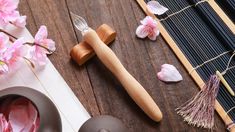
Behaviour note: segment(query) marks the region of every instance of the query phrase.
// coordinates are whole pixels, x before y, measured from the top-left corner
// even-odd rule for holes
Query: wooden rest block
[[[74,61],[75,61],[80,65],[84,64],[84,63],[95,55],[94,50],[87,43],[83,41],[73,47],[70,53],[70,55]],[[113,40],[114,42],[115,36],[116,38],[116,33],[111,27],[106,24],[102,24],[102,25],[98,27],[96,31],[101,40],[107,45],[109,45]]]

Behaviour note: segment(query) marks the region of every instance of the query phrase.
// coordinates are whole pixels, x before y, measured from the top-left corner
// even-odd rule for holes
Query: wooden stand
[[[91,46],[84,41],[74,46],[71,51],[70,54],[73,60],[74,60],[80,65],[84,64],[84,63],[95,55],[94,51]],[[116,32],[109,26],[106,24],[102,24],[96,31],[96,32],[102,41],[107,45],[108,45],[114,40],[116,36]]]

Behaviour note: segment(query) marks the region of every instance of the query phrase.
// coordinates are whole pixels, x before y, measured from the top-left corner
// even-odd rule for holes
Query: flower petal
[[[151,32],[148,36],[149,39],[154,41],[155,39],[156,41],[156,37],[159,36],[160,32],[157,28],[155,30]]]
[[[144,37],[148,36],[149,32],[146,30],[146,26],[142,25],[141,25],[137,27],[136,31],[136,35],[140,38],[146,38]]]
[[[40,47],[36,46],[32,46],[34,47],[31,47],[30,52],[30,58],[27,58],[35,65],[41,67],[46,65],[47,63],[47,59],[48,61],[45,50]]]
[[[44,41],[42,42],[47,49],[48,47],[48,50],[52,51],[50,52],[46,51],[47,54],[51,54],[52,53],[56,50],[55,43],[52,39],[44,39]]]
[[[9,38],[7,35],[1,32],[0,33],[0,53],[2,53],[8,48]]]
[[[184,79],[182,77],[181,75],[176,68],[172,65],[168,64],[165,64],[161,66],[161,71],[157,73],[158,79],[165,82],[178,82]]]
[[[22,53],[25,53],[25,51],[21,51],[25,48],[20,48],[24,45],[22,44],[26,41],[22,38],[17,39],[9,48],[8,46],[8,48],[4,53],[5,62],[6,61],[10,61],[11,59],[16,60],[18,60],[19,57],[23,57],[25,55]]]
[[[24,28],[26,25],[26,16],[19,16],[19,18],[18,16],[14,22],[13,20],[13,24],[18,27]]]
[[[40,41],[47,38],[48,34],[47,29],[47,27],[43,25],[41,26],[40,27],[38,31],[35,36],[35,43],[40,44]]]
[[[7,121],[5,117],[1,112],[0,114],[0,131],[3,132],[11,132],[11,128]]]
[[[168,8],[165,7],[158,2],[156,1],[150,1],[147,3],[147,7],[150,12],[154,14],[161,15],[165,13],[167,10],[168,12]]]
[[[24,98],[19,98],[13,101],[11,105],[11,110],[9,114],[9,122],[11,125],[14,132],[33,132],[37,130],[32,129],[37,120],[38,116],[37,110],[36,109],[28,99]]]

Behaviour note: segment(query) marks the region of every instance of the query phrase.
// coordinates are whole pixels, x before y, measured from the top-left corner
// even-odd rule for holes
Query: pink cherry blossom
[[[159,30],[157,26],[157,21],[152,18],[153,17],[147,16],[142,20],[141,21],[141,25],[138,26],[136,30],[136,33],[137,37],[142,38],[144,38],[148,36],[148,38],[152,40],[156,40],[156,37],[160,34]]]
[[[47,62],[47,55],[45,54],[50,54],[55,51],[56,47],[55,49],[55,42],[51,39],[47,39],[48,35],[46,26],[41,26],[35,36],[35,42],[34,40],[35,45],[33,46],[32,46],[30,54],[31,54],[30,60],[35,64],[40,66],[44,66]],[[50,52],[47,51],[50,50]]]
[[[7,50],[9,41],[9,37],[3,33],[0,32],[0,74],[2,74],[8,72],[9,69],[6,62],[5,61],[5,51]]]
[[[11,23],[18,27],[25,27],[26,23],[26,16],[20,16],[19,12],[16,10],[18,6],[19,2],[19,0],[0,0],[0,26],[3,27],[7,25],[9,23]]]
[[[8,22],[12,20],[15,15],[16,17],[16,9],[18,6],[19,0],[0,0],[0,22],[1,26],[3,26],[7,24]]]
[[[158,2],[154,0],[153,1],[149,1],[147,4],[147,8],[152,14],[161,15],[165,13],[167,10],[168,12],[168,8],[165,7]]]
[[[23,38],[17,39],[13,44],[9,41],[9,37],[5,34],[4,33],[0,33],[0,49],[1,47],[0,54],[0,74],[5,73],[9,71],[9,67],[14,67],[14,66],[18,60],[19,61],[24,55],[25,57],[26,52],[23,46],[24,41]]]
[[[19,62],[19,59],[25,56],[27,52],[25,48],[24,46],[23,48],[23,45],[25,42],[23,38],[21,38],[17,39],[13,44],[10,44],[10,45],[5,52],[3,56],[4,57],[4,61],[9,65],[14,65],[18,60]]]

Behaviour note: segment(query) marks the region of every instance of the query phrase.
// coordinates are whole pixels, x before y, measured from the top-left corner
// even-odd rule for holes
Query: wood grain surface
[[[198,88],[161,36],[155,41],[151,41],[148,39],[138,39],[135,35],[135,30],[139,23],[145,16],[138,4],[133,0],[20,0],[20,5],[19,9],[22,15],[27,15],[27,27],[34,35],[41,24],[48,26],[49,37],[55,40],[57,45],[57,49],[55,53],[49,57],[52,62],[92,117],[103,114],[109,114],[121,119],[131,132],[154,132],[158,131],[165,132],[186,132],[207,131],[209,130],[192,127],[186,124],[181,117],[176,114],[175,109],[198,92]],[[71,60],[69,53],[74,45],[82,41],[81,34],[74,29],[69,13],[70,11],[85,18],[90,26],[95,29],[101,24],[106,23],[115,29],[117,33],[117,38],[110,47],[115,53],[129,72],[143,85],[159,106],[163,113],[163,120],[159,123],[154,122],[147,116],[142,111],[131,99],[118,81],[98,59],[97,57],[93,57],[84,66],[79,66]],[[156,75],[160,70],[161,64],[167,63],[175,65],[183,76],[184,80],[179,83],[171,83],[167,84],[158,80]],[[215,116],[215,131],[220,132],[225,131],[225,125],[217,114]]]

